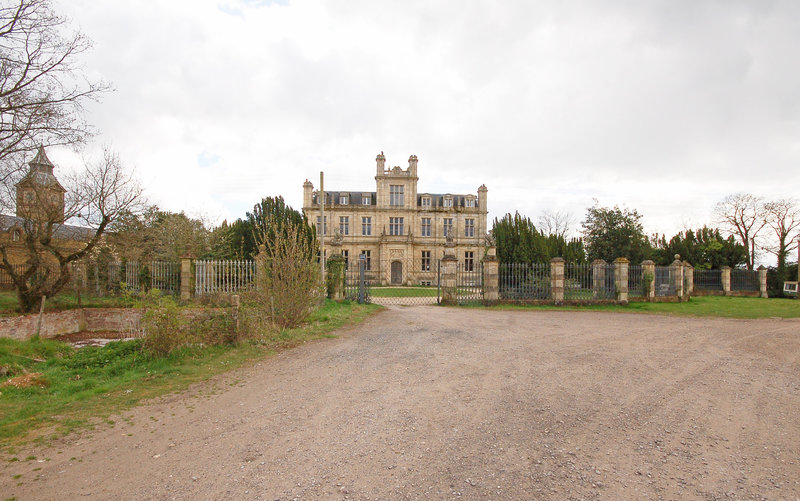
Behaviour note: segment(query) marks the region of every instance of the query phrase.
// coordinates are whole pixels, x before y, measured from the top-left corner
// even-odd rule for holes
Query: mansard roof
[[[421,201],[423,197],[428,197],[432,199],[431,206],[434,207],[443,207],[443,200],[448,197],[452,198],[454,207],[466,207],[465,200],[468,198],[478,198],[474,195],[452,194],[443,194],[421,193],[417,195],[417,206],[421,206]]]
[[[348,205],[363,205],[363,198],[365,195],[370,197],[369,205],[376,205],[376,200],[377,196],[376,192],[362,191],[325,191],[325,205],[341,205],[339,202],[341,196],[345,196],[348,197]],[[319,195],[316,191],[312,196],[312,200],[316,202]]]

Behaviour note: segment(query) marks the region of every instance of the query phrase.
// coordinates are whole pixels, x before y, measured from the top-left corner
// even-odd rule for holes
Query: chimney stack
[[[377,167],[377,175],[381,177],[384,173],[385,169],[385,163],[386,159],[382,150],[381,153],[376,157]]]

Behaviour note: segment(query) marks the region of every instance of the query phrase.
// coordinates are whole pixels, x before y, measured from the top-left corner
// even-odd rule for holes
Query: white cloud
[[[139,172],[154,200],[166,209],[209,212],[228,219],[239,217],[263,196],[282,194],[295,208],[301,205],[301,184],[306,177],[318,184],[318,172],[324,169],[329,188],[371,189],[375,154],[384,149],[390,163],[403,165],[411,153],[420,156],[420,190],[442,192],[475,191],[482,182],[489,186],[490,218],[518,210],[534,218],[547,207],[570,211],[580,220],[593,199],[639,209],[650,232],[674,233],[688,221],[697,226],[710,221],[711,206],[728,193],[745,190],[770,197],[800,194],[800,72],[794,62],[800,41],[800,4],[793,2],[533,2],[223,1],[123,2],[76,0],[59,5],[96,44],[84,63],[88,73],[112,81],[118,90],[88,110],[90,119],[103,133],[99,141],[111,143]]]

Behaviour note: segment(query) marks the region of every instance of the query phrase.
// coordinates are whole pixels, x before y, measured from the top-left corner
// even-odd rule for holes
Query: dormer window
[[[453,199],[448,197],[443,200],[443,206],[446,207],[452,207],[453,205]]]
[[[470,208],[475,207],[475,199],[473,198],[467,198],[465,202],[466,206]]]
[[[363,196],[362,197],[362,205],[370,205],[371,203],[371,198],[369,195],[365,195]]]
[[[421,201],[421,205],[424,207],[430,207],[431,205],[431,198],[426,196],[427,197],[422,197]]]
[[[348,197],[343,195],[339,197],[339,204],[342,205],[347,205],[348,203]]]

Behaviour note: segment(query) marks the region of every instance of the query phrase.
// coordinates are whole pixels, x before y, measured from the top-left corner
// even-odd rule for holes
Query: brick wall
[[[95,308],[91,309],[78,309],[42,314],[42,325],[40,334],[41,338],[52,338],[60,335],[86,331],[101,331],[124,332],[129,330],[131,326],[137,324],[141,316],[141,310],[130,308]],[[38,314],[0,318],[0,337],[23,340],[35,335],[39,316]]]

